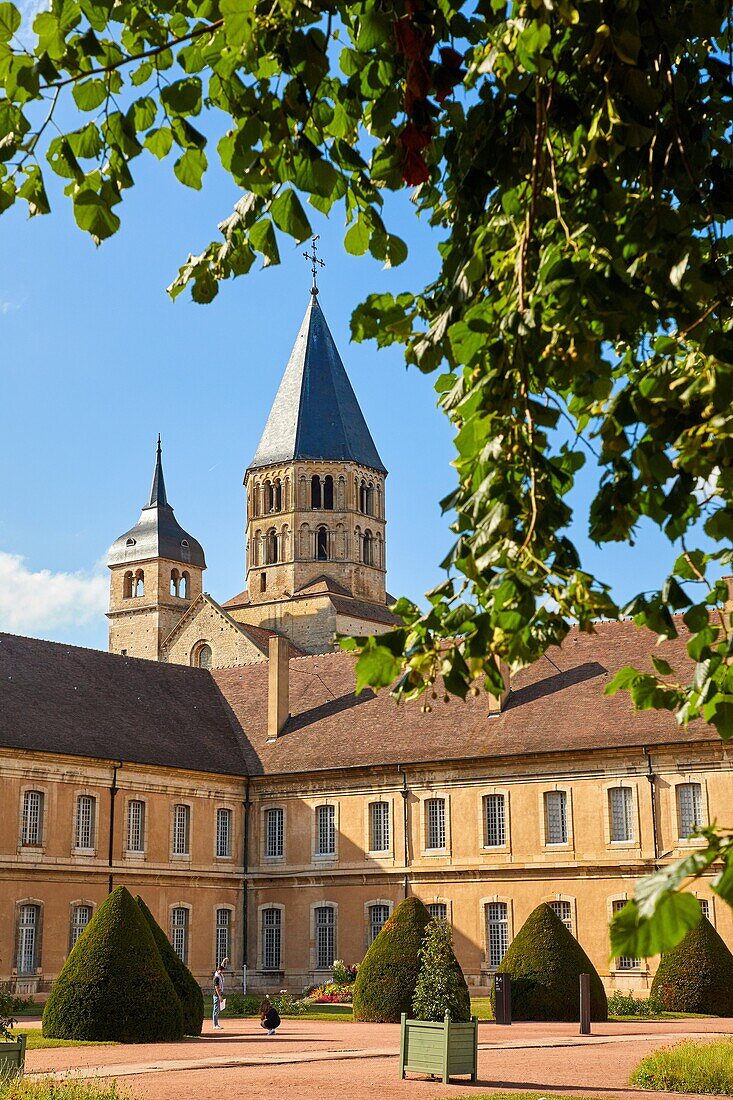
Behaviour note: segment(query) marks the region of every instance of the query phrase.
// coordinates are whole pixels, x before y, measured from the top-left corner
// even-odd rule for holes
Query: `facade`
[[[712,730],[700,725],[681,732],[670,715],[649,711],[635,716],[624,696],[603,697],[607,680],[624,664],[649,665],[656,638],[628,623],[599,623],[591,636],[572,631],[561,648],[511,680],[503,697],[434,702],[430,711],[354,689],[353,657],[333,648],[333,634],[381,632],[393,623],[386,591],[385,472],[314,294],[259,445],[247,472],[247,590],[221,604],[202,591],[204,549],[180,527],[167,500],[159,446],[151,494],[138,523],[110,548],[110,653],[0,634],[0,981],[23,993],[46,993],[74,942],[111,887],[122,884],[142,896],[202,985],[225,954],[253,990],[302,989],[325,979],[335,958],[358,963],[396,903],[414,893],[453,925],[456,950],[472,989],[485,992],[511,938],[538,902],[548,900],[586,949],[609,988],[648,990],[655,960],[608,959],[608,920],[642,875],[694,848],[693,825],[724,818],[733,796],[731,755]],[[732,911],[713,898],[707,878],[698,888],[710,919],[733,947]],[[685,662],[684,637],[662,648],[672,663]]]

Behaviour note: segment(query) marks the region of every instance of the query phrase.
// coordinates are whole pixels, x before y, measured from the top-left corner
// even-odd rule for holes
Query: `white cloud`
[[[0,629],[13,633],[46,636],[59,627],[81,626],[103,615],[107,605],[108,580],[99,567],[93,572],[55,573],[45,569],[34,572],[26,566],[23,556],[0,551]]]
[[[6,314],[17,311],[20,307],[20,304],[10,301],[0,301],[0,314]]]

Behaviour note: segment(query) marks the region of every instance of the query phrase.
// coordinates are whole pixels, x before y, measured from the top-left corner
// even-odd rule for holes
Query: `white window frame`
[[[393,851],[394,835],[393,825],[394,821],[392,799],[376,797],[369,800],[365,808],[367,836],[367,852],[369,856],[378,857],[390,857]],[[372,806],[383,805],[387,807],[386,815],[387,845],[375,849],[372,844],[374,833],[372,822]]]
[[[17,902],[15,909],[15,939],[14,968],[17,976],[29,976],[36,975],[41,969],[41,963],[43,912],[43,905],[38,899],[26,898]],[[28,915],[30,910],[34,910],[34,917],[32,923]],[[25,963],[29,956],[31,965],[26,966]]]
[[[258,943],[258,969],[266,973],[280,973],[283,969],[283,954],[285,918],[285,906],[279,903],[270,902],[258,905],[258,923],[257,927]],[[266,960],[267,948],[265,932],[265,913],[272,910],[279,912],[279,925],[270,926],[279,928],[279,966],[266,966]]]
[[[96,845],[98,820],[98,800],[95,794],[87,791],[81,791],[76,793],[74,805],[74,822],[73,849],[75,853],[91,854],[96,852]],[[82,805],[90,808],[88,825],[82,822]],[[79,842],[87,839],[91,840],[89,844]],[[88,827],[88,835],[85,834]]]
[[[215,858],[218,860],[232,860],[233,856],[234,814],[232,807],[225,805],[220,805],[215,808],[215,818],[214,823],[215,827],[214,846]],[[226,832],[226,841],[227,839],[226,851],[220,850],[220,842],[222,835],[220,828],[220,820],[225,820],[228,822]]]
[[[338,947],[338,903],[324,900],[311,905],[311,970],[323,972],[330,970],[334,959],[339,958]],[[317,919],[318,910],[326,908],[331,909],[333,916],[332,926],[333,930],[333,958],[331,962],[323,965],[319,961],[318,926]]]
[[[573,936],[577,939],[577,899],[573,896],[561,893],[553,893],[545,896],[542,900],[552,907],[557,903],[565,904],[569,906],[569,930]],[[564,924],[565,924],[564,918],[560,917]]]
[[[364,903],[364,950],[366,951],[373,941],[372,933],[372,907],[379,906],[386,908],[387,912],[385,919],[382,923],[380,930],[391,916],[393,911],[394,905],[391,900],[383,898],[374,898]]]
[[[190,904],[180,902],[169,907],[169,938],[174,951],[184,964],[188,966],[188,960],[190,948],[191,934],[191,916],[192,908]],[[184,950],[182,955],[176,947],[176,931],[182,931],[183,946]],[[174,924],[174,915],[180,912],[186,913],[185,921],[181,924]]]
[[[143,858],[146,852],[147,800],[137,797],[129,797],[126,802],[125,825],[125,855],[134,858]],[[132,824],[133,806],[141,806],[141,816],[138,828],[140,837],[140,847],[131,847],[131,843],[133,829]]]
[[[642,827],[640,813],[642,796],[637,782],[629,779],[624,776],[618,776],[603,784],[603,796],[605,800],[602,808],[603,830],[606,848],[610,851],[627,850],[641,851]],[[617,788],[621,788],[631,791],[631,814],[632,840],[612,840],[612,791]]]
[[[427,857],[438,856],[444,856],[450,853],[452,844],[451,829],[451,813],[450,796],[448,792],[430,790],[420,794],[420,825],[422,844],[422,854]],[[443,821],[444,843],[440,845],[430,845],[430,806],[433,801],[443,802]]]
[[[509,796],[508,791],[497,789],[481,791],[480,798],[480,848],[487,853],[508,851],[510,847],[509,832]],[[503,825],[504,839],[502,844],[488,844],[488,817],[487,813],[488,799],[499,798],[503,800]]]
[[[431,919],[444,919],[449,925],[452,923],[451,918],[451,904],[449,900],[437,897],[430,900],[425,901],[426,908],[430,911],[432,906],[442,906],[445,910],[445,914],[443,918],[436,917],[431,913]]]
[[[572,850],[574,846],[573,825],[572,791],[569,786],[562,784],[544,785],[539,792],[540,823],[542,847],[550,851],[565,851]],[[565,841],[552,842],[548,841],[547,801],[546,796],[556,794],[565,794],[565,815],[566,837]]]
[[[698,785],[700,790],[700,826],[709,825],[709,814],[707,784],[703,776],[692,773],[679,778],[670,786],[671,806],[671,819],[673,823],[673,834],[675,847],[684,848],[696,847],[705,844],[704,840],[700,838],[690,838],[682,835],[682,824],[680,810],[680,789],[688,785]]]
[[[648,972],[648,963],[640,958],[634,958],[627,956],[621,956],[612,959],[609,967],[611,974],[636,974]],[[628,894],[620,893],[610,896],[607,900],[607,914],[609,926],[617,910],[618,911],[628,902]]]
[[[186,801],[178,800],[171,806],[171,828],[170,851],[173,860],[191,860],[191,855],[193,824],[193,815],[191,803]],[[176,851],[179,833],[178,814],[179,809],[185,809],[186,832],[185,841],[185,850]]]
[[[338,845],[338,807],[335,802],[323,801],[316,804],[313,809],[313,860],[317,862],[332,862],[337,859]],[[321,819],[323,812],[328,817],[329,810],[331,819],[330,825],[333,833],[333,840],[332,851],[322,851],[320,847],[321,841]]]
[[[280,863],[284,861],[286,849],[286,813],[284,805],[280,804],[262,806],[262,860],[267,863]],[[271,812],[279,812],[281,816],[280,841],[280,850],[278,854],[270,854],[269,849],[270,832],[269,827],[270,816]]]
[[[214,934],[214,965],[216,966],[225,958],[231,958],[232,952],[233,931],[235,914],[232,906],[227,904],[217,904],[214,908],[213,914]],[[219,932],[226,927],[226,947],[224,951],[220,953],[220,939]],[[228,913],[227,925],[221,925],[219,921],[221,913]]]
[[[78,939],[89,923],[94,915],[94,906],[92,902],[83,900],[79,900],[72,903],[70,907],[70,919],[69,950],[73,949]],[[90,911],[88,917],[84,924],[79,923],[76,918],[78,913],[82,909]]]
[[[46,791],[40,787],[27,787],[23,788],[20,793],[20,847],[25,849],[42,850],[45,845],[45,823],[44,819],[46,798]],[[31,799],[33,795],[38,796],[37,813],[27,815],[26,810],[30,808]],[[26,816],[30,818],[35,817],[36,829],[32,831],[26,827],[29,823]]]
[[[493,895],[481,899],[479,903],[480,907],[483,964],[482,969],[493,973],[497,970],[500,963],[492,961],[489,931],[489,905],[501,904],[506,906],[507,951],[514,937],[513,910],[513,902],[511,898],[500,895]]]

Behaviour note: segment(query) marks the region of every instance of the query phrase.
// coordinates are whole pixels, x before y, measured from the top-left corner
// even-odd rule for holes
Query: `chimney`
[[[269,640],[268,671],[268,706],[267,739],[269,741],[277,739],[289,716],[289,640],[278,635],[272,635]]]
[[[494,715],[500,714],[503,710],[510,691],[510,680],[508,667],[504,661],[497,659],[504,685],[501,693],[498,697],[492,694],[489,695],[489,714]]]

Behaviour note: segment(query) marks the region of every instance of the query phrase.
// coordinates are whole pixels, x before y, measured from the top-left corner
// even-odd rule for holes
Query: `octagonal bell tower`
[[[306,313],[254,457],[244,477],[247,494],[247,586],[250,605],[287,600],[322,579],[355,599],[386,607],[385,484],[387,472],[379,456],[327,324],[314,286]]]

